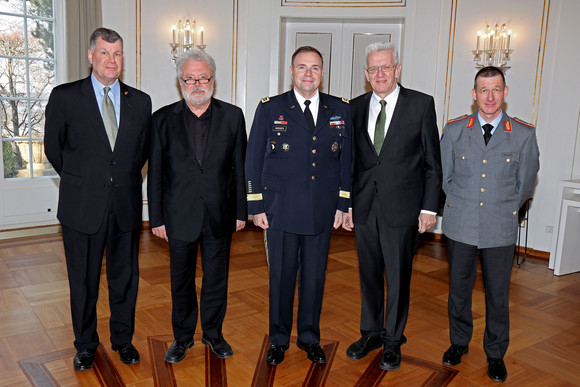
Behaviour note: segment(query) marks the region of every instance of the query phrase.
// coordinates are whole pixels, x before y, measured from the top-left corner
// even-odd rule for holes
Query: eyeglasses
[[[192,78],[186,79],[180,78],[181,81],[188,85],[195,85],[196,83],[203,84],[208,84],[213,78],[213,76],[209,78],[194,79]]]
[[[379,69],[386,73],[392,70],[397,66],[395,65],[384,65],[382,66],[375,66],[367,68],[367,72],[370,74],[374,74],[378,72],[379,70]]]

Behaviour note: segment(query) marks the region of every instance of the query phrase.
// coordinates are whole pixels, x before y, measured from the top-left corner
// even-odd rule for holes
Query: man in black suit
[[[383,347],[380,369],[393,370],[400,368],[401,356],[400,347],[406,340],[403,334],[408,315],[411,271],[413,258],[418,244],[418,233],[423,233],[435,224],[441,186],[441,167],[438,132],[433,97],[396,84],[402,67],[393,45],[383,42],[375,42],[366,47],[365,75],[374,90],[351,101],[354,137],[353,156],[352,211],[345,215],[343,228],[350,230],[356,225],[355,232],[359,264],[362,301],[360,330],[363,336],[346,350],[347,356],[353,359],[364,358],[370,351]],[[385,276],[388,289],[386,311],[384,303],[384,280]]]
[[[203,332],[202,343],[209,345],[214,354],[220,358],[227,358],[233,355],[233,351],[222,335],[222,327],[226,312],[227,298],[229,257],[232,233],[244,228],[247,215],[244,169],[246,142],[245,121],[241,109],[212,97],[215,81],[215,63],[211,56],[200,50],[191,50],[176,59],[176,71],[183,99],[156,111],[153,116],[148,178],[149,215],[153,234],[169,241],[174,342],[166,353],[165,360],[170,363],[180,362],[192,346],[198,311],[195,280],[198,244],[200,246],[203,274],[200,301],[201,324]]]
[[[332,227],[338,228],[348,207],[350,194],[351,122],[347,101],[318,91],[323,75],[323,60],[319,51],[307,45],[297,49],[292,56],[291,75],[294,87],[290,91],[271,98],[264,98],[257,108],[249,139],[246,166],[249,211],[255,224],[265,230],[266,249],[269,267],[269,335],[271,346],[267,355],[267,362],[272,365],[280,364],[288,347],[292,329],[294,294],[297,275],[299,285],[297,327],[297,346],[306,352],[311,361],[321,364],[326,362],[326,356],[320,345],[320,330],[319,326],[329,245]]]
[[[61,223],[70,287],[72,321],[77,351],[73,364],[76,371],[88,370],[93,366],[94,354],[99,343],[96,308],[103,253],[106,249],[110,315],[110,328],[112,349],[120,353],[121,361],[127,364],[139,363],[139,353],[131,343],[134,331],[135,309],[138,286],[138,254],[140,230],[142,219],[142,186],[141,169],[146,161],[149,149],[149,132],[151,116],[151,101],[148,95],[119,81],[123,62],[123,40],[116,31],[99,27],[91,36],[88,58],[93,67],[92,76],[54,88],[46,108],[45,133],[45,154],[61,178],[59,193],[58,218]]]

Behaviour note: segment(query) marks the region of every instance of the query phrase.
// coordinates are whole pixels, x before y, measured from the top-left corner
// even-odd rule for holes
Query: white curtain
[[[66,43],[67,73],[65,79],[66,83],[86,77],[90,74],[90,66],[87,55],[90,35],[95,29],[102,26],[102,13],[101,0],[66,0],[66,27],[65,25]]]

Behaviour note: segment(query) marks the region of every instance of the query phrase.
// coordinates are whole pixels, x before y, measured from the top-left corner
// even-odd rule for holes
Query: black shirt
[[[190,148],[195,153],[195,157],[199,164],[202,165],[205,150],[207,142],[211,116],[212,104],[210,104],[205,112],[199,117],[198,117],[192,112],[184,101],[185,107],[184,111],[186,124],[186,129],[189,142]]]

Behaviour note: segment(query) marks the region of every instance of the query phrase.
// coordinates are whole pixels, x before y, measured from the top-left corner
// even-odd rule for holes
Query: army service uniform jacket
[[[444,128],[441,143],[441,154],[443,173],[443,189],[447,196],[444,208],[442,226],[443,233],[453,240],[483,248],[507,246],[515,243],[517,238],[518,210],[532,193],[539,165],[539,151],[533,126],[510,117],[504,112],[500,123],[486,146],[483,138],[482,130],[476,113],[450,121]]]
[[[336,210],[348,211],[350,196],[350,175],[352,127],[348,102],[321,92],[315,132],[310,131],[304,114],[294,94],[293,90],[271,98],[266,98],[258,105],[250,133],[246,158],[246,171],[249,214],[266,213],[270,228],[277,230],[306,235],[314,235],[332,227]]]

